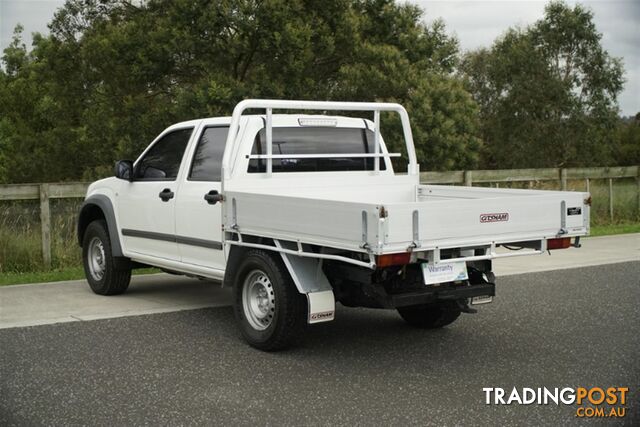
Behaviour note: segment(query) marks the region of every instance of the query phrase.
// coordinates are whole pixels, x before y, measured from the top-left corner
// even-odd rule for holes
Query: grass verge
[[[84,271],[82,267],[70,267],[63,269],[39,272],[0,272],[0,286],[36,283],[53,282],[85,279]],[[158,269],[152,268],[145,268],[143,269],[137,269],[133,271],[133,275],[150,274],[162,272]]]
[[[597,225],[591,227],[590,234],[591,237],[599,236],[621,234],[640,233],[640,223],[623,223],[621,224]]]

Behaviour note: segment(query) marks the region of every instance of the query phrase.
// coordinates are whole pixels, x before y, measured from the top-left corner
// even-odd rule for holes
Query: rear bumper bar
[[[389,305],[393,307],[401,307],[429,303],[441,300],[453,300],[470,298],[480,296],[495,296],[495,284],[491,283],[483,283],[474,285],[462,286],[429,286],[422,290],[398,294],[389,295]]]

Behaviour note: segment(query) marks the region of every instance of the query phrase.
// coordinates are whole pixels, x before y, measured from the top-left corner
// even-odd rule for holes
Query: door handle
[[[204,195],[204,200],[208,202],[207,203],[211,205],[215,205],[217,202],[221,202],[223,200],[223,196],[216,190],[212,190],[210,191]]]
[[[159,198],[162,199],[163,202],[166,202],[173,198],[175,194],[169,188],[165,188],[164,190],[159,193]]]

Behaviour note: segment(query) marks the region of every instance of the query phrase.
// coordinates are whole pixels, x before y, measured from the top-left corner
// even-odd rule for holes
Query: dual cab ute
[[[548,250],[578,246],[579,237],[589,233],[589,193],[421,185],[408,114],[399,104],[268,100],[245,100],[237,105],[232,116],[189,121],[170,126],[155,139],[136,161],[118,161],[115,176],[91,184],[79,217],[78,232],[87,280],[93,291],[102,295],[120,294],[128,288],[132,267],[154,266],[171,273],[218,280],[233,288],[235,314],[243,336],[252,346],[265,350],[282,349],[304,334],[305,325],[334,320],[336,301],[346,306],[396,309],[406,322],[418,328],[440,328],[453,322],[462,314],[476,311],[469,306],[490,301],[496,292],[491,261],[496,258],[544,253]],[[406,145],[407,172],[395,173],[391,159],[402,155],[388,151],[380,130],[380,113],[398,113]],[[328,115],[330,111],[363,111],[373,115],[372,119]],[[273,114],[274,110],[320,111],[323,115]],[[265,114],[245,115],[250,108]]]

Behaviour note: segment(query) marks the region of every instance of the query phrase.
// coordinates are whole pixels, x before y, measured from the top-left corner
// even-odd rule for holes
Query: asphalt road
[[[0,425],[77,424],[106,425],[136,424],[301,425],[335,424],[364,425],[479,425],[584,424],[587,420],[575,417],[575,406],[501,406],[485,405],[482,388],[629,386],[626,418],[596,422],[639,424],[640,346],[640,261],[587,268],[506,277],[499,280],[497,300],[474,315],[463,315],[454,325],[438,331],[419,331],[406,326],[395,312],[340,308],[335,322],[312,327],[304,344],[296,349],[271,355],[246,347],[235,328],[231,308],[225,307],[141,316],[0,330]]]

